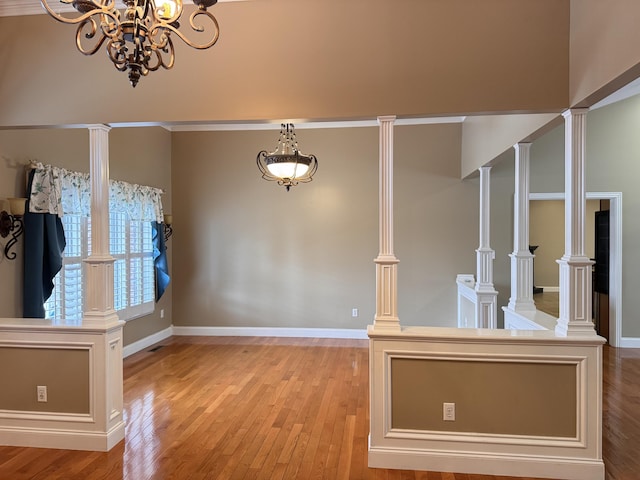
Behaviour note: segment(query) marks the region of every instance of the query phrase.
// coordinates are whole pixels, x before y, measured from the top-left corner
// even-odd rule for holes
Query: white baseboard
[[[170,327],[155,333],[142,339],[127,345],[123,349],[123,359],[146,348],[167,338],[171,337],[174,333],[174,327],[170,325]]]
[[[6,445],[23,447],[42,448],[107,452],[125,438],[125,425],[123,421],[107,432],[98,432],[75,430],[31,428],[27,427],[0,427],[0,445]]]
[[[404,449],[374,448],[369,446],[368,466],[374,468],[382,468],[452,472],[502,476],[548,478],[553,479],[576,480],[605,480],[605,469],[603,461],[577,458],[532,456],[520,454],[512,455],[480,454],[443,451],[429,451],[413,449]]]
[[[553,292],[558,293],[559,291],[559,286],[544,286],[540,287],[537,288],[543,288],[543,292]]]
[[[186,336],[248,336],[271,337],[288,337],[321,338],[358,339],[368,339],[367,333],[366,329],[337,329],[315,328],[279,328],[257,327],[211,327],[179,326],[173,326],[173,335]]]
[[[638,337],[623,337],[620,339],[620,343],[619,347],[626,348],[640,348],[640,338]]]

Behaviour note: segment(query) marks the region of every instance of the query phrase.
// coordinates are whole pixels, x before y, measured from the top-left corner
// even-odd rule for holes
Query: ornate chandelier
[[[262,178],[269,181],[276,181],[278,185],[285,186],[287,191],[292,187],[301,182],[304,183],[310,182],[318,167],[317,158],[313,155],[306,155],[299,151],[293,124],[281,124],[280,136],[276,150],[270,153],[265,150],[260,151],[257,156],[257,164],[262,174]]]
[[[206,9],[216,4],[218,0],[192,0],[198,8],[190,16],[189,23],[192,30],[196,32],[204,32],[204,27],[195,21],[197,16],[208,18],[213,27],[212,36],[207,42],[200,44],[192,42],[179,29],[179,20],[183,10],[183,0],[124,0],[125,8],[121,13],[116,7],[116,0],[59,0],[61,4],[72,5],[79,15],[68,17],[55,12],[49,4],[51,0],[40,0],[43,6],[51,16],[62,23],[78,25],[76,33],[76,44],[79,51],[86,55],[93,55],[105,42],[107,54],[118,71],[127,71],[131,84],[134,88],[141,77],[160,68],[171,69],[174,64],[174,47],[171,36],[172,32],[189,46],[198,49],[207,49],[215,44],[219,36],[219,28],[216,18]]]

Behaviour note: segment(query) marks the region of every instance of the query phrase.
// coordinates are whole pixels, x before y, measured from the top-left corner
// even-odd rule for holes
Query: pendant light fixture
[[[219,36],[219,28],[216,18],[206,9],[216,4],[218,0],[192,0],[197,7],[189,17],[189,26],[195,32],[204,32],[206,28],[198,22],[204,18],[211,26],[208,40],[201,44],[190,41],[180,29],[179,20],[183,11],[183,0],[111,0],[59,0],[57,8],[50,5],[54,0],[40,0],[43,6],[50,16],[62,23],[78,25],[76,32],[76,45],[79,51],[85,55],[93,55],[104,43],[109,58],[118,71],[127,71],[131,85],[135,87],[141,77],[160,68],[170,69],[174,66],[175,54],[171,33],[176,36],[189,46],[196,49],[207,49],[215,44]],[[66,7],[70,5],[76,12],[70,17],[57,12],[59,7]],[[124,9],[118,11],[117,4],[124,3]]]
[[[290,122],[286,124],[281,124],[280,134],[277,148],[272,153],[265,150],[260,151],[257,156],[257,165],[262,174],[262,178],[269,181],[276,181],[279,185],[284,186],[288,192],[290,187],[302,183],[310,182],[318,167],[317,158],[313,155],[307,155],[302,153],[298,148],[294,127]]]

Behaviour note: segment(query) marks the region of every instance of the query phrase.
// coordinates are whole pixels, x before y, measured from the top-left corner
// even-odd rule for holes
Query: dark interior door
[[[610,219],[609,210],[595,212],[595,254],[594,277],[594,291],[598,293],[603,293],[608,295],[609,291],[609,268],[610,246],[609,236],[610,228]]]
[[[595,259],[593,279],[593,311],[596,330],[598,334],[608,339],[609,335],[609,272],[610,268],[609,264],[610,254],[610,214],[609,210],[602,210],[595,213]]]

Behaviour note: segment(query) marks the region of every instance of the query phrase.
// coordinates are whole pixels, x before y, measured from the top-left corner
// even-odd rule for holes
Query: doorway
[[[610,200],[600,200],[600,210],[595,212],[594,225],[595,238],[594,242],[593,289],[593,318],[597,333],[601,336],[608,339],[610,335],[609,328],[609,318],[610,252]]]
[[[605,310],[600,316],[600,323],[598,331],[605,335],[611,345],[615,347],[621,346],[621,314],[622,310],[621,299],[622,273],[622,192],[588,192],[586,196],[587,200],[599,200],[601,204],[600,210],[603,210],[602,206],[607,204],[602,201],[608,202],[609,238],[609,251],[608,260],[609,266],[607,303],[603,298],[601,303],[597,305],[598,310]],[[564,193],[533,193],[529,195],[529,200],[564,200]],[[592,235],[591,231],[587,231],[586,235]],[[594,314],[596,306],[594,301]],[[604,319],[608,316],[608,320]]]

